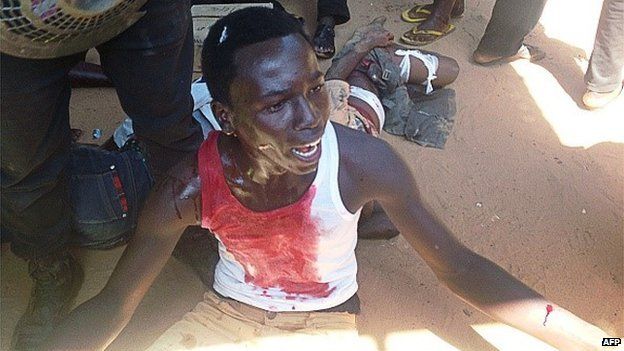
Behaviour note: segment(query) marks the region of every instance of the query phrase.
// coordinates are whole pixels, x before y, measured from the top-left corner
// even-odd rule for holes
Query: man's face
[[[320,140],[327,122],[329,113],[329,96],[323,87],[324,79],[311,46],[300,35],[295,34],[285,37],[272,39],[237,50],[234,61],[237,68],[237,74],[230,87],[231,105],[227,108],[231,111],[230,120],[241,143],[247,153],[265,165],[269,174],[281,174],[287,171],[298,175],[310,173],[316,169],[321,153]]]

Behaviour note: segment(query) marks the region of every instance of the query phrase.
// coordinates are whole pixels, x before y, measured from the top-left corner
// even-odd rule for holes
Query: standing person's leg
[[[624,75],[624,0],[604,0],[598,27],[593,51],[589,63],[585,78],[588,90],[583,97],[583,101],[588,108],[599,108],[605,105],[619,95],[622,89],[622,82]]]
[[[475,62],[481,64],[486,64],[516,55],[522,47],[525,36],[535,27],[541,15],[547,0],[527,0],[523,1],[511,0],[497,0],[492,11],[492,15],[478,46],[473,55]]]
[[[313,40],[316,54],[320,58],[332,58],[335,52],[335,34],[334,29],[335,25],[339,25],[347,22],[350,18],[350,14],[347,3],[347,0],[318,0],[317,5],[317,26]]]
[[[463,0],[435,0],[429,9],[422,7],[416,7],[403,13],[402,18],[408,18],[411,10],[412,14],[418,16],[418,12],[431,12],[421,22],[419,17],[414,18],[416,26],[402,35],[401,40],[405,43],[411,45],[420,46],[429,44],[454,31],[455,26],[449,23],[453,13],[458,13],[462,14],[464,6]]]
[[[429,4],[421,5],[416,5],[402,12],[401,17],[403,21],[410,23],[421,23],[425,21],[435,12],[445,10],[439,6],[440,1],[434,1],[435,2]],[[465,0],[459,0],[454,2],[455,3],[450,14],[450,18],[455,18],[463,16],[464,11],[465,7]]]
[[[80,268],[68,252],[66,247],[71,233],[72,214],[70,209],[66,173],[70,143],[69,112],[70,86],[67,74],[72,67],[83,58],[83,54],[47,60],[34,60],[2,55],[0,83],[0,104],[2,113],[1,144],[2,227],[11,233],[12,251],[29,262],[29,274],[34,281],[28,308],[18,323],[13,336],[13,346],[16,350],[36,348],[63,316],[69,307],[82,279]]]
[[[318,0],[317,5],[317,19],[319,20],[326,17],[332,17],[334,20],[336,25],[344,24],[350,20],[350,14],[347,2],[347,0]]]
[[[202,130],[192,117],[193,100],[190,92],[192,73],[193,51],[193,38],[189,0],[151,0],[144,6],[145,16],[122,34],[98,47],[104,71],[114,83],[123,109],[132,119],[136,135],[146,144],[150,162],[157,179],[167,169],[183,158],[183,155],[196,151],[203,140]]]

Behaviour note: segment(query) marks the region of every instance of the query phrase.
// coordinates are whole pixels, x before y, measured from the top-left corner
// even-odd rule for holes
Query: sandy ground
[[[472,65],[469,59],[487,23],[494,0],[468,0],[465,16],[457,21],[458,29],[448,37],[426,48],[458,59],[462,71],[452,88],[456,89],[458,113],[452,134],[444,151],[423,148],[394,136],[383,135],[409,162],[428,205],[467,246],[496,262],[533,288],[614,336],[624,337],[624,117],[624,98],[601,111],[589,112],[578,107],[584,89],[583,76],[591,50],[601,2],[551,0],[535,30],[526,41],[541,48],[547,57],[538,63],[520,62],[487,68]],[[452,295],[401,237],[390,241],[360,242],[358,248],[360,293],[363,311],[359,318],[360,333],[380,350],[491,350],[553,350],[540,342],[493,321]],[[196,304],[202,295],[202,284],[187,267],[172,258],[126,329],[109,350],[140,350]],[[12,329],[27,303],[29,286],[25,265],[4,246],[1,260],[1,350],[8,350]],[[87,131],[101,127],[106,138],[123,116],[113,89],[82,89],[74,92],[71,108],[73,126]],[[354,29],[382,13],[389,18],[387,26],[398,36],[410,26],[400,21],[399,12],[413,3],[407,0],[371,1],[351,0],[352,21],[338,28],[338,44],[342,44]],[[84,301],[102,288],[122,249],[105,252],[80,250],[79,255],[86,268],[86,281],[78,300]],[[285,0],[288,7],[306,16],[311,24],[315,15],[313,4]]]

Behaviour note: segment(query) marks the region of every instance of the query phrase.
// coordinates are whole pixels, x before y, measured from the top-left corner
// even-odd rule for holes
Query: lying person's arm
[[[199,179],[196,172],[195,156],[171,170],[169,175],[153,189],[140,214],[139,221],[135,234],[125,250],[104,289],[97,295],[72,311],[68,317],[53,333],[43,349],[50,350],[96,350],[106,348],[124,328],[131,318],[136,308],[169,258],[179,238],[186,227],[196,223],[196,219],[201,217],[196,212],[200,209]]]
[[[325,75],[325,80],[336,79],[346,81],[348,77],[366,55],[375,47],[384,47],[393,43],[394,35],[383,28],[383,23],[386,21],[385,17],[379,17],[366,26],[357,29],[341,50],[332,61],[332,64]]]
[[[358,180],[353,190],[358,193],[372,192],[372,198],[360,198],[354,202],[360,204],[374,199],[380,202],[393,222],[408,241],[423,258],[441,281],[462,299],[497,320],[526,332],[562,350],[582,350],[599,349],[603,337],[608,337],[602,330],[584,321],[537,293],[494,263],[472,251],[459,242],[422,202],[414,178],[404,161],[382,140],[367,137],[367,143],[352,141],[353,147],[347,147],[348,141],[340,143],[342,150],[356,150],[347,153],[345,171],[359,176],[349,178]],[[543,324],[549,304],[553,309],[544,326]],[[343,133],[354,133],[343,128],[335,128]]]

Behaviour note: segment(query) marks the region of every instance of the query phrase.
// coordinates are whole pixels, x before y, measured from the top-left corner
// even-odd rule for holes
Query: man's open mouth
[[[318,140],[312,143],[297,147],[292,148],[291,151],[294,155],[303,160],[308,161],[314,159],[317,154],[320,150],[320,138]]]

